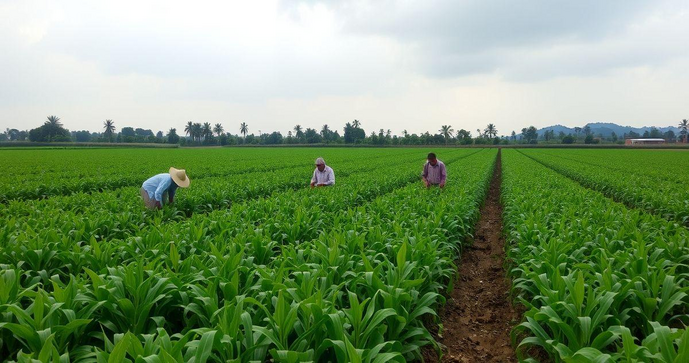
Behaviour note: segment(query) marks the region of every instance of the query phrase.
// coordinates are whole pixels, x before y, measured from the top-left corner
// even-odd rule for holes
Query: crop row
[[[285,153],[277,153],[273,150],[257,149],[210,149],[192,150],[181,153],[175,150],[160,154],[160,150],[133,150],[123,155],[120,150],[91,150],[95,153],[104,153],[102,158],[85,152],[89,150],[52,150],[51,154],[44,150],[35,150],[33,154],[11,154],[14,150],[7,150],[0,153],[0,157],[17,156],[15,161],[1,160],[0,165],[7,164],[14,173],[0,177],[0,204],[15,199],[21,200],[40,199],[80,192],[95,193],[130,186],[138,186],[147,178],[158,173],[167,171],[166,167],[173,166],[184,168],[195,181],[200,178],[234,176],[241,174],[267,170],[272,171],[297,167],[313,166],[314,151],[307,149],[291,149]],[[407,157],[415,153],[408,150],[388,150],[356,149],[350,150],[328,149],[319,151],[331,164],[349,160],[393,158],[397,156]],[[61,170],[54,170],[55,166],[47,164],[46,160],[35,159],[40,156],[51,156],[47,159],[60,165]],[[67,153],[67,160],[55,160],[55,153],[60,156],[61,152]],[[41,170],[41,173],[31,173],[32,170]]]
[[[689,231],[683,227],[637,209],[629,209],[592,190],[583,187],[515,150],[505,150],[503,154],[502,200],[505,206],[505,231],[509,243],[508,254],[514,294],[527,308],[524,322],[513,331],[513,339],[521,340],[519,354],[524,360],[529,347],[541,347],[554,362],[567,361],[681,362],[689,360],[689,332],[682,327],[688,323]]]
[[[618,201],[633,207],[638,208],[657,214],[669,220],[674,220],[689,227],[689,190],[682,180],[669,181],[665,179],[634,172],[630,170],[625,171],[603,166],[597,166],[544,153],[539,150],[535,151],[529,150],[522,153],[579,182],[583,185],[598,191]]]
[[[55,249],[67,250],[89,248],[90,241],[110,241],[117,245],[124,239],[134,237],[136,242],[144,245],[157,242],[161,237],[174,241],[176,237],[167,235],[167,231],[189,230],[192,236],[210,221],[217,223],[221,222],[234,228],[223,232],[227,236],[241,235],[261,225],[267,239],[290,242],[313,237],[319,227],[327,223],[333,212],[343,210],[363,203],[418,179],[418,170],[412,167],[416,162],[407,160],[405,168],[398,165],[385,166],[368,163],[379,171],[374,174],[362,173],[340,178],[336,187],[325,190],[310,190],[306,188],[273,195],[269,198],[251,200],[233,205],[228,209],[219,209],[206,214],[199,214],[187,219],[178,217],[179,223],[173,223],[171,217],[182,215],[175,208],[154,212],[144,211],[140,203],[136,204],[131,212],[115,212],[120,205],[117,201],[107,204],[114,209],[106,208],[99,212],[93,211],[85,215],[36,210],[29,218],[9,217],[0,235],[0,263],[20,263],[26,253],[47,256]],[[64,266],[45,266],[32,263],[26,266],[33,271],[47,270],[48,276],[59,272],[67,276],[71,271],[61,270]],[[448,164],[477,152],[457,151],[455,156],[449,155]],[[307,212],[313,214],[308,218],[299,219]],[[329,212],[323,215],[314,212]],[[130,196],[138,202],[137,196]]]
[[[98,202],[95,208],[64,210],[58,208],[32,209],[30,214],[12,213],[5,214],[4,223],[0,230],[0,246],[18,246],[24,249],[46,250],[51,243],[59,242],[70,246],[74,243],[87,243],[91,240],[122,239],[132,236],[144,238],[149,235],[158,236],[174,221],[185,222],[185,211],[175,207],[153,212],[145,211],[136,192],[123,196],[115,195],[114,199]],[[376,169],[376,173],[354,173],[350,176],[338,177],[337,189],[344,193],[327,193],[336,196],[324,200],[319,192],[306,189],[281,193],[277,192],[269,198],[248,200],[231,205],[230,209],[216,209],[207,215],[202,215],[189,219],[187,224],[202,225],[208,220],[235,221],[236,233],[240,233],[248,226],[259,224],[266,220],[272,220],[272,226],[279,226],[276,221],[285,219],[284,224],[289,224],[292,215],[280,214],[287,205],[295,209],[326,205],[335,210],[358,204],[371,199],[380,193],[388,192],[417,178],[416,157],[411,161],[403,161],[402,165],[386,161],[370,162],[366,166]],[[203,205],[194,207],[200,209],[217,202],[217,191],[206,187],[181,191],[177,203],[181,206],[194,204],[185,201],[187,197]],[[448,154],[449,162],[478,151],[458,151]],[[24,202],[29,204],[38,203],[53,203],[49,200],[40,202]],[[260,184],[264,181],[253,179],[251,184]]]
[[[424,190],[418,183],[387,183],[404,177],[388,171],[369,178],[352,178],[338,187],[292,193],[291,197],[266,199],[241,211],[194,216],[184,223],[161,226],[160,232],[119,241],[106,240],[68,246],[57,243],[47,250],[56,252],[44,261],[58,260],[69,275],[25,268],[26,261],[13,262],[4,267],[0,286],[2,355],[16,358],[121,361],[137,358],[144,362],[213,361],[247,362],[272,360],[278,362],[322,361],[385,362],[419,358],[419,347],[434,343],[421,318],[434,315],[443,290],[454,274],[453,262],[459,252],[458,243],[471,231],[495,161],[495,151],[491,150],[448,161],[448,167],[459,166],[445,190]],[[238,226],[236,216],[247,222]]]
[[[625,172],[629,174],[639,174],[670,182],[689,182],[689,175],[681,171],[689,168],[689,154],[679,150],[645,150],[611,149],[540,149],[537,153],[549,154],[563,158],[577,161],[599,167],[603,167]],[[523,150],[529,153],[534,152],[530,150]]]
[[[268,172],[264,170],[221,177],[208,177],[194,180],[193,188],[180,190],[180,196],[174,206],[175,212],[180,212],[185,215],[226,207],[241,200],[268,196],[274,192],[308,185],[313,169],[312,165],[307,166],[296,164]],[[96,193],[79,192],[66,196],[60,196],[39,200],[14,200],[0,206],[0,216],[30,216],[37,213],[44,214],[55,214],[69,212],[88,214],[103,212],[119,213],[141,209],[141,202],[139,196],[139,186],[134,186]],[[343,160],[332,164],[337,170],[336,175],[338,179],[357,172],[365,171],[368,166],[356,160]],[[394,160],[386,158],[375,158],[369,161],[372,165],[390,166],[419,159],[419,155],[397,155]],[[139,185],[144,180],[139,180]]]

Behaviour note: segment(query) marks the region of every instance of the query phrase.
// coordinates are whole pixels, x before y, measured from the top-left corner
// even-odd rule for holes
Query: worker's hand
[[[317,183],[313,182],[311,184],[310,182],[310,187],[313,188],[314,188],[316,184]]]
[[[156,201],[155,203],[155,207],[158,209],[162,209],[162,203],[160,201]]]
[[[443,182],[439,184],[439,186],[440,188],[444,188],[445,186],[445,182]]]
[[[327,184],[322,183],[317,185],[319,186],[317,187],[322,187],[326,185]]]

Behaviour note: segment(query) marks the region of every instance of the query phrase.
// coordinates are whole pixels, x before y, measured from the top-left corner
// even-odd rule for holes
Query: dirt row
[[[442,329],[436,333],[436,338],[441,344],[443,351],[442,362],[517,362],[510,340],[510,333],[513,326],[519,322],[520,314],[511,304],[509,295],[510,283],[504,270],[505,256],[504,247],[506,242],[502,236],[502,206],[500,202],[501,158],[498,152],[497,164],[491,181],[487,198],[481,210],[481,216],[477,224],[474,241],[465,248],[459,262],[458,280],[454,283],[454,288],[440,314]],[[438,358],[434,351],[426,350],[424,358],[426,362],[437,362]]]

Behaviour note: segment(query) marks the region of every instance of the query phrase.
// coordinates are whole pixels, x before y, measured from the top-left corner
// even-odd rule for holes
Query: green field
[[[496,164],[500,159],[507,276],[511,278],[514,303],[524,305],[524,316],[512,331],[518,358],[525,360],[548,356],[551,361],[689,362],[689,232],[689,152],[669,150],[502,149],[500,157],[497,149],[440,149],[438,157],[448,165],[448,186],[443,190],[422,188],[419,177],[428,149],[257,148],[183,149],[126,149],[0,150],[0,267],[0,359],[9,361],[102,362],[248,362],[252,361],[299,362],[375,362],[420,360],[424,349],[442,350],[431,331],[444,323],[438,313],[456,280],[457,261],[472,236]],[[138,192],[143,180],[172,166],[186,169],[192,181],[190,189],[178,189],[175,204],[154,212],[145,209]],[[320,155],[335,170],[337,184],[332,188],[308,189],[314,161]]]

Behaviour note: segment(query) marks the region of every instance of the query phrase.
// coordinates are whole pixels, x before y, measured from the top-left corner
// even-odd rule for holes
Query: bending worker
[[[146,180],[143,184],[140,193],[146,207],[150,209],[160,209],[167,198],[169,205],[173,203],[176,190],[178,187],[187,188],[190,184],[190,180],[183,169],[176,169],[172,166],[167,173],[158,174]]]
[[[316,168],[314,171],[312,179],[310,184],[311,188],[317,187],[330,186],[335,184],[335,177],[333,169],[326,165],[323,158],[320,157],[315,160]]]
[[[423,168],[422,179],[425,187],[428,188],[432,185],[437,185],[441,188],[444,188],[446,181],[446,169],[445,164],[441,161],[437,159],[435,153],[429,153],[427,157],[427,161]]]

